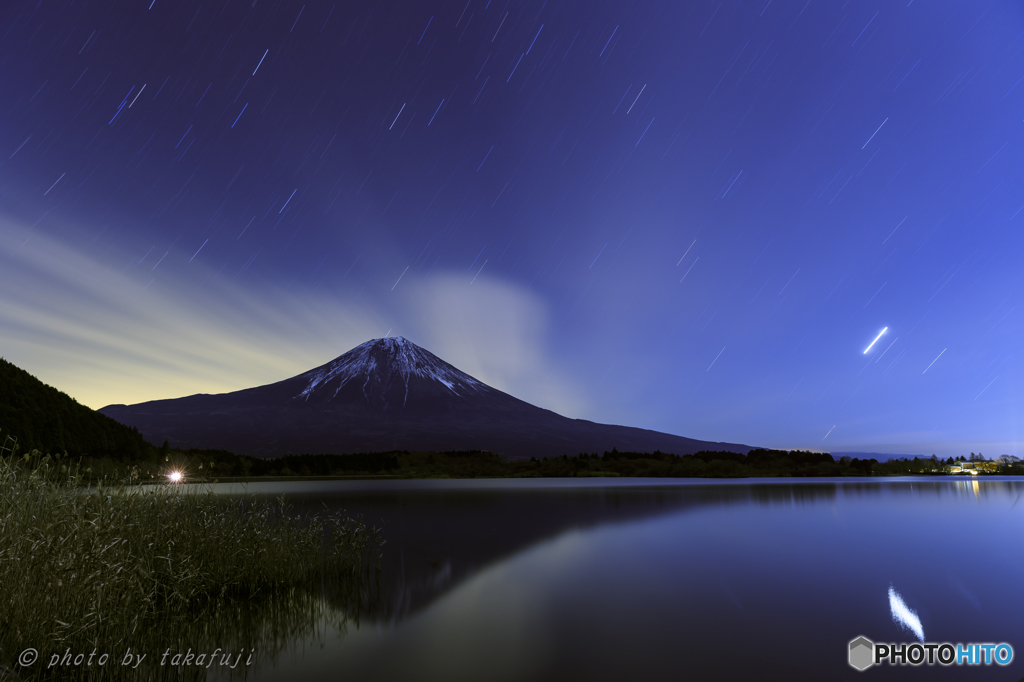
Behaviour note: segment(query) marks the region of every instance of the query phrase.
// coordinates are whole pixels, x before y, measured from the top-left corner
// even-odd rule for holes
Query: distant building
[[[998,473],[999,462],[977,461],[972,462],[968,461],[958,462],[949,465],[945,465],[942,470],[947,473],[956,474],[964,474],[977,475],[981,473]]]

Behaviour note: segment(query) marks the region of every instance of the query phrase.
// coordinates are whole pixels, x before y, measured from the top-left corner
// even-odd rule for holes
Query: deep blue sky
[[[18,2],[0,8],[0,353],[91,406],[242,388],[292,376],[375,336],[403,335],[494,386],[571,416],[647,427],[693,437],[781,447],[943,454],[1020,454],[1022,297],[1024,16],[1011,2],[578,2],[493,0],[347,3],[268,0]],[[862,352],[885,326],[889,329],[867,355]]]

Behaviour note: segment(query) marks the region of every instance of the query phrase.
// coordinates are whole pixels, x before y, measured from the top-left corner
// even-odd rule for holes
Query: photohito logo
[[[891,665],[933,665],[937,663],[944,666],[954,665],[996,665],[1005,666],[1012,662],[1014,654],[1012,646],[1006,643],[928,643],[874,643],[862,635],[849,642],[848,659],[850,666],[860,671],[885,662]]]

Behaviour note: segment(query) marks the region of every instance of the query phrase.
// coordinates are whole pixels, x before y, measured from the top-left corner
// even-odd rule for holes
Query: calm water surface
[[[380,586],[370,607],[341,626],[328,623],[300,641],[282,641],[283,649],[253,672],[255,680],[373,680],[958,679],[1020,680],[1024,674],[1024,502],[1024,483],[988,477],[984,479],[871,479],[702,482],[655,479],[561,479],[426,481],[344,481],[249,484],[248,493],[283,495],[300,510],[343,509],[385,529],[386,544]],[[859,674],[847,665],[847,642],[861,634],[876,642],[913,642],[914,635],[900,629],[890,616],[890,585],[918,613],[927,642],[1009,642],[1018,653],[1011,666],[875,667]],[[217,493],[239,492],[238,485],[219,485]]]

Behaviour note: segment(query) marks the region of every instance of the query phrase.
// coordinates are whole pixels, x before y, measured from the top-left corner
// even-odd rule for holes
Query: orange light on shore
[[[177,483],[181,482],[183,478],[183,474],[179,471],[173,471],[168,474],[168,480],[173,483]]]

